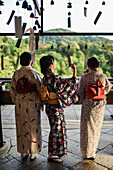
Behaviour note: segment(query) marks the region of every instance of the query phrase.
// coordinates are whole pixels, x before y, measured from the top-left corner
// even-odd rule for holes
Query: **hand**
[[[71,68],[74,70],[76,70],[76,68],[75,64],[71,64]]]
[[[73,69],[73,77],[76,77],[77,71],[75,64],[71,64],[71,68]]]

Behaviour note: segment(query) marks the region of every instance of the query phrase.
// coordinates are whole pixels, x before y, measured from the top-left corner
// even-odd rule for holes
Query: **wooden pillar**
[[[2,130],[2,126],[1,113],[1,104],[0,106],[0,147],[3,147],[3,139]]]

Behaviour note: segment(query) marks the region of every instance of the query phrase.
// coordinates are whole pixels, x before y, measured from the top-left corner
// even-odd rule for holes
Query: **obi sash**
[[[29,82],[27,78],[24,76],[18,80],[16,84],[16,87],[17,93],[21,94],[25,94],[35,91],[36,93],[37,89],[36,91],[36,85]]]
[[[101,81],[99,79],[97,80],[95,85],[88,83],[87,84],[85,92],[85,99],[87,99],[100,100],[104,99],[105,95],[104,94],[104,89]]]
[[[58,97],[56,93],[52,92],[48,92],[47,86],[43,85],[42,83],[39,91],[39,92],[41,100],[48,104],[59,104],[58,99]]]

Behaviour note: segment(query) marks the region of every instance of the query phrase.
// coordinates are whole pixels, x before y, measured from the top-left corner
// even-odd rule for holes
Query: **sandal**
[[[48,162],[52,162],[61,163],[63,162],[63,160],[59,158],[48,158]]]
[[[26,160],[28,158],[29,154],[21,154],[21,156],[22,160]]]
[[[30,159],[30,161],[32,161],[36,159],[36,158],[35,154],[31,154]]]

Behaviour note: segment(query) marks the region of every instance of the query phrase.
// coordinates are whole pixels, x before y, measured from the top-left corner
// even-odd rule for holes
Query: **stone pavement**
[[[2,108],[3,138],[5,142],[10,142],[10,148],[8,148],[8,152],[0,155],[0,170],[23,170],[27,169],[38,170],[75,170],[105,170],[110,169],[108,170],[113,170],[113,146],[112,148],[113,142],[113,119],[110,118],[110,116],[113,112],[113,106],[111,105],[106,105],[106,107],[103,126],[101,132],[99,143],[97,151],[96,158],[94,161],[83,160],[80,153],[80,128],[79,130],[80,122],[80,117],[81,105],[74,105],[70,107],[65,109],[65,113],[67,125],[68,139],[68,153],[66,157],[63,157],[63,163],[57,164],[59,163],[49,163],[47,162],[48,150],[48,143],[49,127],[47,118],[45,113],[43,111],[42,114],[42,118],[41,116],[42,124],[42,135],[43,139],[42,150],[39,154],[35,155],[38,157],[32,162],[30,162],[29,159],[22,161],[19,153],[17,152],[16,147],[16,132],[15,125],[14,110],[14,106],[2,106]]]

